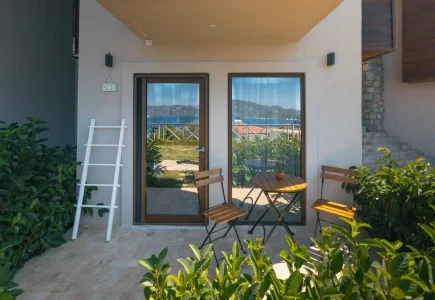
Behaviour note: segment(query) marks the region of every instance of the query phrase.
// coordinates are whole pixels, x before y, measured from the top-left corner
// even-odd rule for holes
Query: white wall
[[[211,45],[207,47],[145,47],[144,42],[138,38],[94,0],[82,0],[81,5],[78,120],[78,145],[83,145],[87,137],[87,125],[92,117],[103,123],[118,123],[122,117],[127,120],[128,125],[132,125],[133,97],[133,74],[152,72],[206,72],[210,74],[210,167],[222,166],[227,169],[227,122],[220,116],[227,116],[227,73],[232,72],[305,72],[307,77],[307,125],[307,179],[308,185],[307,224],[314,224],[314,212],[309,208],[319,193],[318,178],[321,163],[345,167],[361,163],[361,0],[347,0],[299,42],[286,45],[265,45],[251,46]],[[132,224],[133,167],[133,136],[130,128],[126,135],[126,147],[123,159],[121,202],[122,207],[116,221],[126,225]],[[113,53],[115,64],[111,75],[120,88],[118,93],[100,93],[101,82],[106,79],[108,70],[104,66],[104,55],[107,51]],[[332,67],[326,67],[326,54],[330,52],[336,52],[338,62]],[[107,173],[94,172],[88,182],[108,180]],[[107,198],[107,194],[97,192],[94,196],[96,203]],[[84,156],[84,147],[79,147],[79,160]],[[340,190],[336,196],[345,199],[346,195]],[[91,221],[101,221],[95,218]]]
[[[398,51],[387,55],[383,59],[385,72],[384,101],[385,114],[384,119],[384,129],[391,135],[398,136],[401,140],[409,143],[415,148],[422,150],[427,154],[435,156],[435,82],[429,83],[413,83],[411,84],[402,82],[402,4],[403,0],[397,0],[396,10],[397,22],[397,35]]]

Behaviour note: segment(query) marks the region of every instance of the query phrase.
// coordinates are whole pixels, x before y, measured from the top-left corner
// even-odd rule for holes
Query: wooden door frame
[[[146,87],[149,79],[154,82],[182,83],[195,82],[203,85],[203,95],[200,88],[200,118],[203,117],[204,127],[203,133],[199,132],[203,136],[205,151],[204,156],[204,168],[207,170],[209,166],[209,75],[205,73],[152,73],[148,74],[134,74],[134,99],[133,116],[134,120],[133,139],[134,148],[133,155],[134,164],[133,177],[134,182],[133,187],[133,225],[151,224],[184,225],[202,225],[204,221],[203,216],[182,215],[146,215],[146,179],[142,170],[146,170],[145,161],[146,163],[145,151],[140,150],[146,137],[146,130],[143,130],[144,126],[143,117],[146,113]],[[209,208],[209,195],[208,186],[203,189],[204,209]]]
[[[301,125],[302,135],[301,146],[302,150],[301,157],[302,161],[301,172],[301,177],[306,181],[306,73],[259,73],[254,72],[252,73],[229,73],[228,76],[228,198],[231,203],[232,201],[232,124],[232,78],[249,77],[261,77],[299,78],[301,86],[300,88],[301,100]],[[306,225],[306,190],[302,192],[301,207],[301,222],[286,222],[292,225]],[[243,221],[243,224],[254,224],[256,220],[251,221]],[[271,222],[272,226],[275,222]],[[267,225],[267,222],[262,222]]]

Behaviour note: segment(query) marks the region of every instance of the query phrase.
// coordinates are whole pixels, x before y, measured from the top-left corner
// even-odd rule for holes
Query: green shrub
[[[15,274],[15,271],[11,269],[9,261],[4,258],[0,258],[0,299],[5,299],[15,300],[17,296],[23,293],[23,289],[17,289],[18,284],[12,281]],[[6,249],[1,248],[0,252],[2,252]]]
[[[157,176],[161,174],[164,170],[161,164],[162,160],[162,156],[160,150],[158,146],[158,140],[152,137],[154,136],[157,129],[154,125],[151,129],[151,132],[147,139],[146,146],[146,178],[148,183],[155,183]]]
[[[257,159],[273,161],[279,160],[282,164],[284,168],[284,172],[288,174],[301,175],[301,142],[299,137],[293,137],[289,138],[280,136],[275,138],[264,137],[264,138],[257,137],[254,139],[250,140],[243,137],[238,140],[233,140],[232,145],[232,158],[233,186],[238,187],[247,187],[251,185],[252,177],[259,173],[264,172],[264,168],[254,168],[246,165],[246,159]],[[273,166],[270,170],[274,170]]]
[[[12,270],[21,267],[24,262],[36,255],[40,254],[50,247],[57,247],[66,242],[62,235],[73,225],[77,192],[76,166],[76,149],[68,146],[64,149],[51,148],[44,145],[45,140],[38,137],[46,129],[41,126],[44,122],[29,118],[29,122],[21,126],[15,123],[8,126],[0,126],[0,260],[9,264]],[[86,189],[84,203],[89,199],[94,188]],[[84,213],[93,213],[87,209]]]
[[[423,158],[410,162],[404,166],[399,166],[395,161],[391,160],[391,153],[388,149],[380,148],[384,153],[379,161],[382,165],[377,172],[371,173],[368,168],[363,167],[359,169],[359,184],[356,189],[355,199],[358,206],[357,217],[371,225],[370,233],[373,237],[382,238],[392,241],[399,240],[405,244],[424,249],[430,245],[428,238],[419,230],[418,223],[426,224],[435,219],[435,213],[429,206],[434,203],[435,189],[435,171]]]
[[[142,259],[138,262],[150,271],[143,276],[141,283],[144,287],[144,295],[146,299],[267,299],[271,300],[288,299],[435,299],[435,261],[431,253],[435,250],[435,246],[423,253],[411,247],[412,252],[397,252],[403,246],[400,241],[393,243],[380,239],[369,239],[357,242],[360,229],[370,225],[342,219],[350,224],[350,231],[336,225],[323,231],[323,242],[312,239],[322,255],[319,259],[311,259],[306,246],[300,246],[287,236],[289,251],[281,251],[280,256],[287,264],[290,276],[283,280],[277,277],[271,260],[263,250],[260,238],[256,242],[246,241],[250,251],[249,257],[241,256],[237,242],[233,246],[232,253],[223,252],[225,259],[216,270],[216,276],[208,275],[213,252],[210,244],[201,251],[195,245],[190,245],[195,256],[177,260],[185,269],[177,274],[170,274],[170,266],[165,260],[168,250],[164,249],[158,256],[154,255],[147,259]],[[432,239],[432,245],[435,238],[435,221],[423,228]],[[369,253],[371,247],[379,248],[380,262],[372,260]],[[248,264],[252,270],[251,274],[242,274],[242,267]],[[343,249],[345,242],[351,246],[351,252],[344,254]]]

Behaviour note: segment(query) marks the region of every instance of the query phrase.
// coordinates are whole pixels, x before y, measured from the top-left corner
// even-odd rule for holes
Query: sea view
[[[147,123],[150,124],[164,123],[167,124],[176,124],[178,123],[183,124],[195,122],[199,121],[199,116],[147,116]],[[295,123],[296,124],[301,122],[299,120],[279,119],[255,118],[233,118],[233,120],[241,120],[245,124],[249,124],[247,125],[254,124],[291,124]]]

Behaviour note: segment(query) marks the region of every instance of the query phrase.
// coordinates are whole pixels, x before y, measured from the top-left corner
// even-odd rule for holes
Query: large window
[[[248,220],[240,220],[248,223],[252,223],[259,219],[268,206],[267,198],[260,194],[260,190],[252,187],[252,177],[262,172],[274,172],[277,160],[283,165],[284,173],[304,177],[304,81],[304,76],[300,74],[229,74],[230,93],[229,118],[231,122],[229,126],[230,145],[229,149],[231,186],[229,190],[234,204],[242,206],[245,210],[252,211]],[[288,223],[297,224],[304,223],[304,199],[300,205],[295,206],[285,219]],[[275,221],[276,217],[273,211],[269,211],[264,219],[265,223]],[[279,201],[286,202],[292,195],[286,195]],[[257,205],[252,204],[258,199]]]

